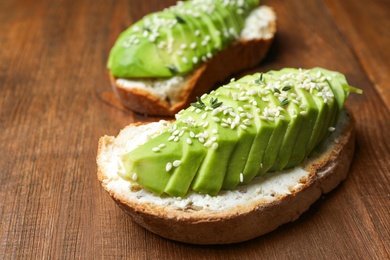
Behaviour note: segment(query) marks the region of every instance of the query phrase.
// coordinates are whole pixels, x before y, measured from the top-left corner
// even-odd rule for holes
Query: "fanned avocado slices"
[[[252,10],[259,5],[259,0],[193,0],[183,2],[159,12],[149,14],[120,34],[110,53],[107,66],[113,76],[128,78],[154,78],[169,77],[188,73],[201,63],[206,61],[237,38],[244,26],[245,19]]]
[[[191,190],[203,194],[216,195],[222,189],[233,190],[239,185],[248,183],[254,178],[269,172],[286,169],[297,166],[304,160],[322,143],[337,124],[338,116],[350,91],[359,92],[359,90],[349,86],[342,74],[320,68],[306,70],[286,68],[281,70],[245,76],[237,81],[233,80],[208,94],[204,94],[198,101],[176,115],[176,121],[168,125],[164,132],[122,157],[125,173],[121,173],[122,178],[137,182],[146,189],[158,194],[166,194],[177,197],[183,197]]]

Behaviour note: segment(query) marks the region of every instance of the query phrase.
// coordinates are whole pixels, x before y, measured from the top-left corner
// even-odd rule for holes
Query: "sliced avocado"
[[[181,160],[182,156],[182,143],[173,141],[167,141],[172,134],[169,132],[165,132],[156,137],[123,156],[122,159],[124,167],[128,174],[122,177],[126,179],[135,179],[140,185],[153,192],[159,195],[163,193],[166,186],[175,168],[172,165],[177,160]]]
[[[140,185],[158,194],[166,193],[171,196],[183,197],[190,190],[205,194],[216,195],[222,189],[234,189],[237,185],[249,183],[255,176],[268,172],[286,169],[298,165],[323,142],[329,133],[329,128],[337,123],[340,103],[333,95],[333,88],[344,91],[345,98],[350,90],[349,85],[336,84],[328,85],[336,74],[330,71],[321,71],[331,79],[317,77],[317,71],[307,70],[285,69],[262,74],[251,75],[223,86],[200,98],[188,108],[177,114],[175,122],[162,133],[123,157],[123,162],[126,173],[118,172],[124,179],[137,181]],[[320,94],[321,91],[327,91],[326,98]]]
[[[219,33],[223,31],[229,31],[232,27],[238,36],[244,25],[243,21],[251,10],[258,5],[258,1],[251,1],[247,0],[222,3],[218,0],[210,1],[186,1],[160,12],[153,13],[148,15],[121,34],[110,52],[107,66],[113,76],[127,78],[140,78],[171,77],[179,74],[183,75],[193,70],[198,64],[207,60],[216,52],[221,50],[234,39],[230,34]],[[195,43],[196,47],[189,48]]]
[[[181,138],[187,141],[182,141],[183,147],[183,155],[180,161],[180,165],[175,169],[166,186],[164,192],[171,196],[178,197],[183,197],[188,191],[195,175],[200,167],[202,161],[206,154],[206,150],[202,143],[194,141],[188,132],[185,132]]]
[[[301,97],[300,104],[298,112],[298,116],[303,118],[302,122],[294,147],[288,162],[285,168],[290,168],[295,166],[304,160],[307,156],[307,147],[309,144],[310,139],[313,133],[314,128],[318,114],[318,108],[315,102],[310,94],[302,89],[296,88],[297,94]]]
[[[209,144],[209,148],[205,157],[192,184],[192,189],[197,192],[212,195],[216,195],[222,187],[231,156],[238,142],[238,137],[236,129],[232,129],[229,127],[221,127],[219,123],[213,120],[211,114],[207,121],[208,123],[208,132],[211,136],[208,138],[211,142]],[[217,146],[213,147],[212,136],[217,137]],[[204,102],[209,103],[212,96],[209,96]],[[213,130],[217,130],[217,133],[213,134]],[[230,106],[227,102],[224,106]],[[219,115],[222,121],[223,116]]]

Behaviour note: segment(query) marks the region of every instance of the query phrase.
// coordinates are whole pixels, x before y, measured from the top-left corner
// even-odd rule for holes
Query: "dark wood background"
[[[147,13],[172,5],[174,0],[115,0],[111,1],[95,0],[1,0],[0,5],[0,216],[1,259],[199,259],[336,259],[390,259],[390,141],[390,5],[388,0],[313,0],[309,1],[269,0],[262,3],[274,7],[278,15],[278,33],[266,60],[250,72],[289,67],[307,68],[320,66],[344,73],[351,84],[364,90],[364,95],[351,94],[347,104],[357,120],[357,149],[348,179],[334,191],[324,196],[299,219],[269,234],[247,242],[228,246],[196,246],[173,242],[150,233],[132,222],[114,203],[97,181],[95,160],[98,140],[104,134],[115,135],[127,124],[137,121],[155,121],[159,118],[148,118],[125,110],[116,102],[111,91],[105,66],[109,50],[120,32]]]

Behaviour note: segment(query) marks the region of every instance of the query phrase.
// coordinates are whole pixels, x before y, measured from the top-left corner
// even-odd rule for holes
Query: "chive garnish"
[[[178,68],[177,70],[176,66],[172,65],[166,65],[166,66],[173,75],[177,74],[178,72]]]
[[[198,102],[191,103],[191,107],[192,106],[199,109],[203,109],[205,106],[205,105],[202,100],[198,97],[196,97],[197,101]]]
[[[258,84],[264,83],[263,80],[263,73],[260,73],[259,79],[255,80],[255,83]]]
[[[282,88],[283,91],[287,91],[291,89],[293,87],[289,86],[286,86]]]
[[[175,17],[178,22],[182,24],[186,23],[186,21],[180,16],[176,14],[175,13]]]
[[[282,102],[281,100],[280,106],[284,106],[288,104],[289,102],[289,101],[286,97]]]
[[[214,109],[217,108],[222,105],[223,102],[218,102],[218,98],[211,98],[210,102],[210,106]]]

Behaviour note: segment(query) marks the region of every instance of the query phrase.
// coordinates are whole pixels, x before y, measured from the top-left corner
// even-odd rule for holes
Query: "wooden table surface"
[[[161,238],[136,225],[114,203],[98,182],[96,175],[97,167],[95,161],[98,140],[103,134],[115,135],[127,124],[137,121],[155,121],[159,118],[140,116],[124,109],[113,98],[105,66],[109,51],[119,33],[147,13],[172,5],[174,0],[119,0],[113,1],[93,0],[1,0],[0,5],[0,198],[1,239],[0,259],[272,259],[390,259],[390,93],[390,5],[388,0],[361,1],[357,0],[313,0],[309,1],[269,0],[262,3],[272,6],[278,14],[278,32],[274,43],[266,59],[251,72],[290,67],[308,68],[319,66],[344,73],[351,84],[364,90],[364,95],[350,94],[347,104],[357,121],[357,149],[348,179],[334,191],[324,196],[297,221],[285,225],[271,233],[247,242],[224,246],[197,246],[178,243]]]

